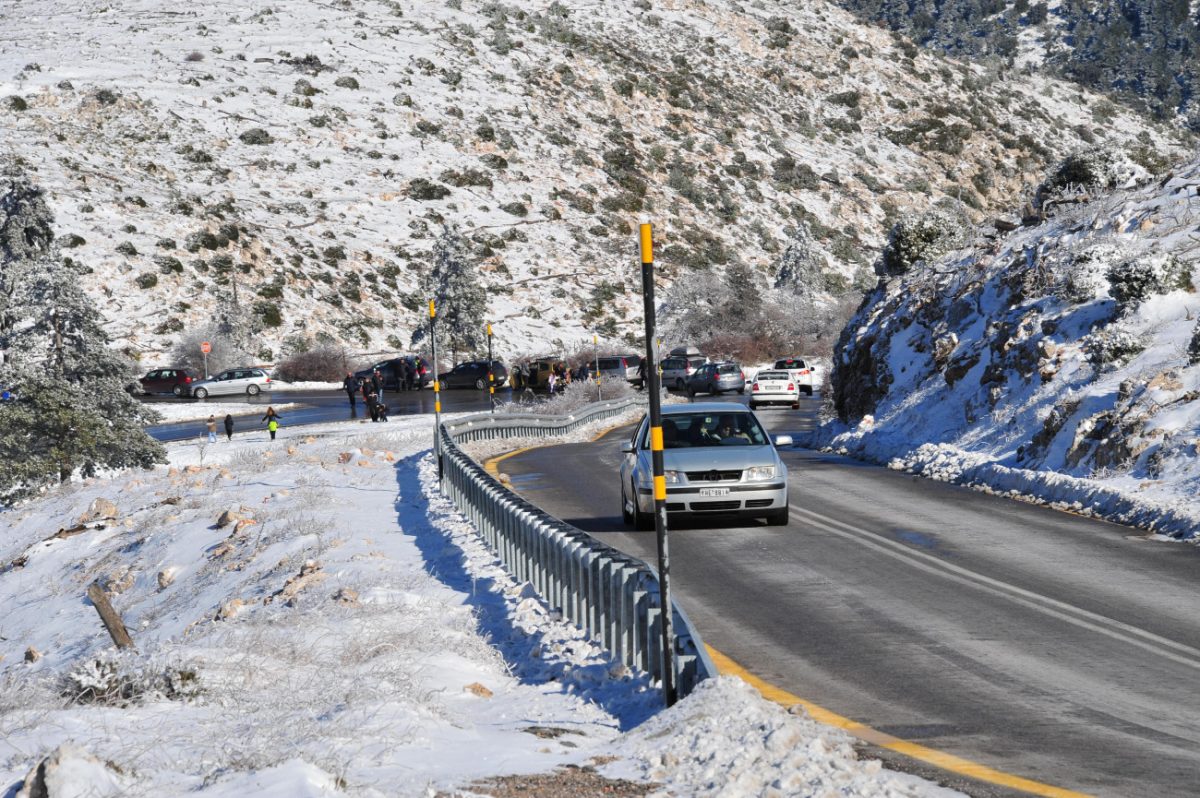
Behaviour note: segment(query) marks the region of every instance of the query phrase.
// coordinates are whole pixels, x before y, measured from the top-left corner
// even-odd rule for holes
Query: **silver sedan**
[[[770,525],[785,525],[788,521],[787,469],[774,446],[792,444],[791,436],[778,436],[773,443],[752,412],[743,406],[725,403],[698,403],[663,408],[663,454],[666,488],[666,507],[668,514],[691,515],[728,514],[745,517],[765,517]],[[625,522],[640,530],[653,527],[654,500],[648,416],[639,425],[632,439],[622,445],[623,461],[620,470],[622,515]]]

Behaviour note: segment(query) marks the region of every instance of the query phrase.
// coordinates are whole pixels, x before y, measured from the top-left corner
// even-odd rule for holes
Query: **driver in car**
[[[750,437],[746,431],[742,429],[734,418],[730,416],[722,416],[718,423],[715,434],[721,444],[726,445],[748,444],[751,442]]]

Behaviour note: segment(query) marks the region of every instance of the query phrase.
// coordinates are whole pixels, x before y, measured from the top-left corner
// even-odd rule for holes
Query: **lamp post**
[[[655,526],[657,543],[662,620],[662,639],[663,691],[665,704],[669,707],[676,702],[673,613],[669,584],[669,562],[666,503],[667,496],[664,470],[660,378],[656,362],[656,337],[652,229],[650,223],[642,223],[640,229],[641,270],[645,324],[646,363],[644,371],[649,397],[650,439],[653,485]]]
[[[492,347],[492,325],[486,322],[487,350],[487,358],[489,399],[491,410],[491,414],[495,412],[493,360]]]

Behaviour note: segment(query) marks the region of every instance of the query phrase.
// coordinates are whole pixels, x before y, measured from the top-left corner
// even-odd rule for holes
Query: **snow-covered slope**
[[[825,425],[822,442],[938,478],[959,480],[1026,495],[1184,539],[1200,537],[1200,514],[1193,500],[1200,485],[1200,304],[1195,266],[1200,242],[1195,232],[1200,221],[1200,162],[1193,162],[1138,188],[1051,205],[1047,221],[987,240],[881,283],[848,326],[835,362],[834,399],[842,420]]]
[[[158,0],[31,0],[6,4],[0,48],[0,127],[9,162],[49,192],[65,254],[93,269],[87,288],[101,302],[114,338],[153,366],[181,332],[211,319],[219,302],[235,299],[259,318],[258,357],[268,362],[313,340],[332,338],[359,350],[399,349],[425,317],[417,285],[442,224],[458,225],[471,239],[503,354],[560,347],[600,333],[611,342],[639,330],[633,225],[642,214],[656,223],[665,282],[743,259],[766,281],[793,228],[803,221],[815,234],[825,266],[820,289],[843,290],[864,272],[895,214],[950,195],[983,212],[1019,202],[1021,187],[1039,178],[1046,165],[1087,140],[1113,141],[1149,160],[1177,151],[1159,129],[1119,109],[1095,117],[1098,99],[1072,87],[937,59],[826,4],[699,0],[530,3],[293,0],[272,6],[222,0],[183,6]]]

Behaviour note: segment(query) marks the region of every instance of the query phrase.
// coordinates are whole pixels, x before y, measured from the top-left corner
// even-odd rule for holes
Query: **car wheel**
[[[247,394],[251,396],[255,396],[259,394],[260,390],[259,386],[255,385],[251,385],[247,387]]]
[[[748,406],[753,411],[758,409],[758,404],[753,402],[750,402]]]
[[[207,389],[202,388],[198,388],[193,392],[193,396],[198,399],[205,399],[208,395]]]
[[[621,488],[621,512],[623,524],[632,525],[634,521],[634,516],[627,508],[628,501],[625,492],[624,487]]]
[[[789,522],[789,506],[784,507],[767,515],[766,517],[767,525],[772,526],[786,526]]]
[[[791,409],[795,410],[799,410],[800,406],[799,402],[798,402],[791,404]]]
[[[180,385],[175,385],[172,390],[173,394],[177,397],[181,397],[183,394],[183,387]]]
[[[486,386],[486,381],[482,378],[478,378],[475,382],[475,388],[478,390],[483,390]]]
[[[639,503],[635,498],[632,504],[632,518],[633,526],[636,531],[648,531],[655,528],[653,514],[641,513]]]

